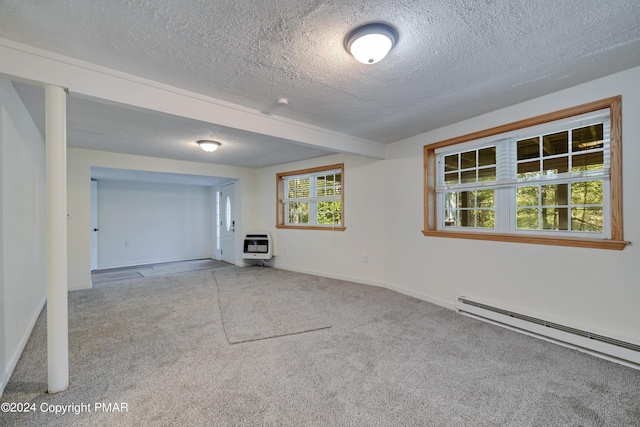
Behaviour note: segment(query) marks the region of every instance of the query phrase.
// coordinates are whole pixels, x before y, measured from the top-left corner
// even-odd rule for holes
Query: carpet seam
[[[295,332],[288,333],[259,338],[256,338],[239,341],[232,341],[230,340],[226,329],[221,305],[220,304],[220,289],[219,284],[212,268],[211,273],[213,278],[216,286],[216,293],[217,303],[219,310],[221,321],[222,327],[227,343],[232,346],[238,344],[260,341],[276,338],[302,334],[332,328],[332,325]]]
[[[225,336],[225,338],[228,344],[231,345],[226,329],[223,315],[222,314],[222,309],[220,303],[220,291],[218,282],[213,270],[211,270],[211,274],[214,280],[216,287],[216,294],[217,304],[219,309],[219,313],[223,331]]]
[[[275,335],[267,337],[250,339],[240,341],[232,342],[228,341],[229,345],[233,345],[251,342],[260,341],[276,338],[302,334],[332,328],[331,324],[330,326],[321,327],[307,330],[303,331],[288,333],[279,335]]]

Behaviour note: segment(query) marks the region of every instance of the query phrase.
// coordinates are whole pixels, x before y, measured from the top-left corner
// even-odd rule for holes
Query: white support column
[[[45,85],[46,105],[46,207],[47,293],[47,338],[48,360],[48,393],[61,392],[68,388],[69,382],[68,332],[68,284],[67,261],[67,193],[66,176],[67,172],[66,159],[66,94],[63,88],[51,85]]]

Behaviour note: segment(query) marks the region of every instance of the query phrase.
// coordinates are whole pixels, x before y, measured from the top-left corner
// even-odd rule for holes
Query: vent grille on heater
[[[634,351],[640,352],[640,345],[635,344],[582,330],[555,323],[541,319],[528,316],[515,312],[492,306],[464,298],[458,297],[459,303],[476,307],[496,313],[547,327],[587,338]]]
[[[267,253],[268,249],[268,245],[252,244],[248,244],[247,247],[247,252],[250,253]]]
[[[261,232],[249,232],[245,235],[244,239],[243,258],[247,259],[268,260],[272,258],[273,254],[273,243],[269,233],[260,231]]]

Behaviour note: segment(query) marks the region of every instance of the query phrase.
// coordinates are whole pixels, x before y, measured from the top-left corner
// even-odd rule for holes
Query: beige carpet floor
[[[467,426],[640,426],[640,371],[597,358],[456,314],[446,309],[386,289],[260,267],[223,267],[214,269],[112,282],[69,294],[70,388],[56,395],[46,394],[46,316],[43,312],[0,402],[33,404],[35,413],[0,413],[0,426]],[[266,309],[274,319],[293,305],[308,306],[316,299],[315,311],[329,320],[330,328],[233,344],[227,341],[219,297],[226,292],[251,292],[255,301],[268,290],[273,290],[268,306],[247,305],[256,311]],[[96,403],[127,403],[125,412],[96,412]],[[259,330],[259,316],[269,317],[258,312],[254,321],[242,323],[238,330]],[[277,298],[279,284],[294,291]],[[45,412],[56,408],[73,410],[62,415]]]
[[[271,274],[253,274],[249,282],[233,268],[217,272],[214,276],[218,290],[218,300],[225,334],[229,343],[233,344],[314,331],[331,327],[328,310],[326,306],[324,292],[318,287],[309,285],[297,275]],[[264,273],[273,273],[269,270],[263,270]]]

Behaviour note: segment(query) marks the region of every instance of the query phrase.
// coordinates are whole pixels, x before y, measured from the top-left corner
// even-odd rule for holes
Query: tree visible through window
[[[277,185],[277,227],[332,229],[337,230],[343,230],[343,164],[338,164],[324,167],[280,173],[276,175]]]
[[[620,127],[620,96],[425,146],[425,235],[434,236],[513,241],[622,249],[626,243],[622,238]]]

